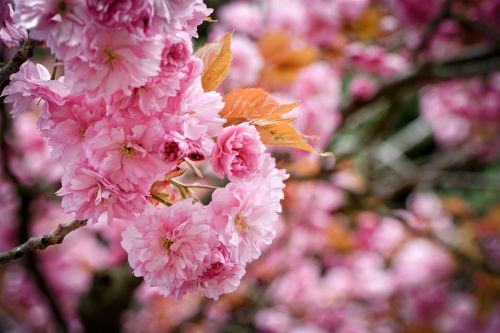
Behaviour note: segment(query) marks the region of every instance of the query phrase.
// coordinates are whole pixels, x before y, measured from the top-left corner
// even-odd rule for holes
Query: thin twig
[[[26,39],[14,57],[4,66],[0,68],[0,86],[3,87],[4,83],[8,80],[10,76],[18,71],[22,64],[28,60],[32,55],[35,47],[39,43],[30,39]]]
[[[434,18],[426,24],[423,30],[421,38],[419,43],[414,50],[412,56],[412,60],[415,61],[420,53],[426,48],[441,25],[443,21],[450,17],[453,0],[446,0],[441,7],[441,8]]]
[[[76,220],[67,224],[59,224],[57,228],[51,233],[41,236],[33,237],[29,239],[24,243],[10,250],[0,253],[0,264],[5,264],[22,257],[28,253],[37,250],[42,250],[52,245],[61,244],[64,239],[68,234],[77,229],[86,225],[88,221],[84,220]]]
[[[497,43],[500,43],[500,31],[495,27],[489,24],[485,23],[481,21],[475,21],[468,19],[468,18],[457,13],[450,13],[450,18],[456,21],[464,28],[478,33],[488,37]]]

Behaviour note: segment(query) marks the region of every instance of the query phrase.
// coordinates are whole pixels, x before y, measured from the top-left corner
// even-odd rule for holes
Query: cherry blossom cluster
[[[129,262],[137,276],[142,276],[149,285],[157,287],[160,293],[178,298],[192,291],[214,298],[235,290],[245,272],[245,266],[260,255],[262,249],[271,242],[275,234],[273,223],[278,219],[286,174],[276,168],[274,159],[267,153],[256,128],[247,122],[223,128],[225,120],[218,115],[224,104],[218,92],[205,92],[201,83],[204,62],[194,56],[191,38],[197,36],[196,28],[211,12],[201,0],[181,1],[126,1],[74,0],[68,1],[21,0],[5,5],[8,10],[6,25],[27,30],[30,38],[43,41],[57,59],[52,75],[45,66],[28,61],[11,78],[11,82],[2,93],[7,103],[12,103],[12,116],[17,117],[34,105],[41,106],[38,128],[49,141],[53,155],[63,166],[62,187],[57,193],[62,199],[62,208],[76,219],[124,225],[122,245],[129,255]],[[215,174],[221,178],[227,177],[231,183],[214,191],[210,204],[205,206],[189,195],[188,185],[183,185],[183,201],[174,197],[164,200],[152,193],[156,183],[168,183],[174,175],[180,174],[181,165],[203,161],[209,160]],[[64,76],[54,78],[59,67],[64,67]]]

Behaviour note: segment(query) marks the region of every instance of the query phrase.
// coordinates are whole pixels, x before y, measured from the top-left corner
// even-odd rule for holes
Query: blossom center
[[[238,214],[237,214],[234,219],[234,223],[237,230],[242,232],[246,232],[249,228],[249,227],[246,221],[246,218],[243,217]]]
[[[57,7],[58,11],[62,13],[66,12],[68,8],[67,3],[64,1],[63,1],[59,3]]]
[[[124,144],[121,150],[123,155],[130,157],[135,157],[136,153],[135,149],[132,147],[131,147],[126,144]]]
[[[106,63],[110,65],[111,69],[113,70],[113,63],[114,61],[119,59],[117,55],[111,50],[107,48],[105,48],[104,51],[105,55],[107,56]]]
[[[161,241],[161,245],[164,249],[169,250],[173,244],[173,241],[167,238],[166,238]]]

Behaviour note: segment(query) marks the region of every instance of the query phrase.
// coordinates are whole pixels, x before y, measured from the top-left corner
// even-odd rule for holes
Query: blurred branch
[[[403,92],[420,86],[424,84],[449,80],[454,79],[488,74],[500,70],[500,48],[496,46],[482,45],[482,46],[471,48],[464,52],[458,56],[444,60],[428,61],[417,66],[404,75],[381,86],[377,93],[372,98],[363,101],[359,100],[353,100],[341,109],[343,115],[345,120],[362,109],[385,98],[394,98]]]
[[[52,245],[60,244],[68,234],[77,229],[86,225],[88,221],[82,220],[76,220],[67,224],[59,224],[57,228],[52,232],[43,236],[33,237],[29,239],[24,243],[8,251],[2,252],[0,254],[0,264],[5,264],[22,257],[29,252],[44,249]]]
[[[478,33],[488,37],[497,43],[500,43],[500,31],[495,27],[489,24],[479,21],[475,21],[471,20],[466,17],[456,13],[452,12],[449,15],[449,17],[457,22],[464,28]]]
[[[450,17],[453,0],[445,0],[441,8],[434,18],[425,25],[420,41],[416,48],[414,50],[412,56],[412,60],[415,61],[420,53],[426,48],[439,28],[442,22]]]

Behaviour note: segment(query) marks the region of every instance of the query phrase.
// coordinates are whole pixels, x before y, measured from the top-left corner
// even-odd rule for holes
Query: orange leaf
[[[230,49],[231,41],[231,33],[226,33],[219,42],[211,43],[206,44],[196,51],[195,55],[203,61],[204,67],[202,75],[202,86],[205,91],[212,91],[218,88],[224,80],[228,73],[231,60],[231,53]]]
[[[261,84],[266,87],[273,89],[279,87],[283,84],[289,84],[295,80],[300,70],[312,63],[320,57],[320,53],[317,49],[294,43],[290,36],[281,32],[268,32],[261,37],[257,42],[261,54],[266,62],[261,74]]]
[[[244,122],[248,122],[255,126],[259,132],[263,143],[271,145],[285,146],[305,150],[310,152],[319,153],[312,146],[308,144],[304,138],[290,123],[294,118],[284,118],[283,116],[297,106],[298,102],[290,104],[281,105],[272,98],[272,96],[261,89],[253,88],[244,89],[240,88],[232,91],[224,97],[225,107],[220,111],[220,115],[227,120],[226,126],[238,124]]]

